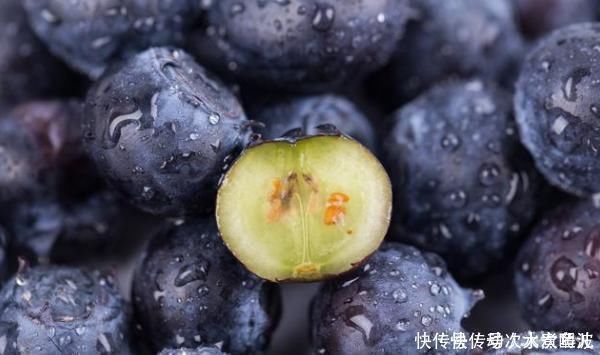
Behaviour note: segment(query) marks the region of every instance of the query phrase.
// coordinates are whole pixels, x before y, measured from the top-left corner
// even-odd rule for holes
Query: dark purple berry
[[[5,285],[0,293],[0,344],[4,344],[5,353],[10,354],[130,354],[128,307],[120,295],[112,277],[97,271],[86,271],[72,268],[49,266],[22,269]]]
[[[411,5],[415,8],[412,20],[408,22],[406,36],[400,42],[389,67],[378,79],[375,90],[385,96],[392,95],[391,100],[395,104],[415,97],[438,82],[453,76],[464,77],[476,76],[495,81],[510,82],[521,58],[523,50],[523,43],[514,21],[510,0],[481,1],[477,0],[413,0]]]
[[[598,148],[600,144],[600,105],[597,82],[600,78],[600,64],[597,59],[600,48],[600,24],[576,24],[558,30],[541,40],[525,61],[517,86],[514,105],[522,141],[533,156],[538,168],[552,184],[568,192],[581,196],[586,196],[600,191],[600,162]]]
[[[481,290],[474,292],[461,288],[447,272],[445,265],[441,258],[434,254],[422,253],[413,247],[392,243],[383,246],[363,267],[342,278],[326,283],[314,301],[312,309],[312,335],[314,343],[315,354],[387,354],[416,353],[415,338],[418,332],[432,335],[437,332],[450,333],[464,331],[460,323],[475,303],[483,297]]]
[[[97,82],[88,94],[84,118],[84,135],[85,143],[100,172],[130,201],[140,208],[151,213],[173,215],[207,210],[213,208],[216,189],[222,170],[235,152],[244,146],[248,136],[247,122],[243,111],[237,100],[224,85],[211,76],[188,55],[181,50],[165,48],[152,48],[134,57],[124,65],[109,71]]]
[[[322,132],[322,126],[333,125],[343,134],[350,136],[375,152],[375,133],[371,124],[352,102],[340,96],[332,95],[320,95],[276,100],[260,105],[249,111],[252,119],[257,120],[265,125],[254,130],[261,134],[263,139],[272,140],[289,134],[300,135],[314,135]]]
[[[435,87],[396,112],[393,117],[395,125],[386,139],[384,148],[395,187],[394,233],[393,237],[439,254],[447,261],[451,270],[459,277],[472,277],[484,274],[498,261],[503,260],[534,217],[539,179],[530,159],[518,141],[518,133],[513,119],[510,96],[491,84],[476,80],[443,84]]]
[[[0,5],[0,107],[9,107],[27,100],[45,98],[53,98],[67,94],[79,86],[81,80],[68,70],[58,59],[54,58],[34,34],[29,27],[26,14],[22,6],[21,0],[1,0]]]
[[[145,338],[155,350],[171,347],[195,347],[205,344],[215,344],[225,351],[235,354],[250,354],[260,352],[266,348],[278,317],[279,292],[276,286],[269,284],[246,271],[242,265],[237,263],[220,239],[215,223],[209,220],[200,219],[184,223],[156,236],[148,247],[145,257],[135,273],[133,288],[133,303]]]
[[[50,0],[25,0],[24,4],[33,30],[47,44],[51,51],[77,70],[93,78],[98,78],[112,61],[120,60],[152,46],[182,44],[184,32],[200,13],[199,1],[189,0],[87,0],[74,1]]]
[[[212,6],[207,9],[207,27],[191,37],[195,55],[215,69],[245,83],[270,88],[281,88],[294,91],[305,90],[322,90],[360,79],[364,75],[382,66],[387,62],[403,32],[405,22],[410,12],[406,0],[337,0],[325,2],[313,0],[287,1],[270,1],[264,0],[252,1],[221,0],[212,2]]]
[[[534,329],[579,332],[590,332],[597,335],[600,329],[600,209],[590,201],[583,201],[563,205],[545,216],[532,232],[530,238],[522,248],[517,259],[515,282],[518,297],[524,318]]]

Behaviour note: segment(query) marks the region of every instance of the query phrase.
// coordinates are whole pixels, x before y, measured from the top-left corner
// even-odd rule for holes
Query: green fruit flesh
[[[377,159],[365,148],[354,140],[341,136],[317,136],[294,141],[272,141],[246,150],[225,176],[218,193],[216,214],[219,228],[225,243],[233,253],[250,271],[263,278],[274,281],[313,281],[340,274],[352,269],[377,249],[386,234],[390,219],[392,195],[389,177]]]

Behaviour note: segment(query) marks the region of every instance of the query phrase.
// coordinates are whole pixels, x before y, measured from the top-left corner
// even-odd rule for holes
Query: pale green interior
[[[219,191],[217,203],[217,219],[224,241],[241,262],[258,276],[275,281],[288,280],[314,280],[344,272],[376,250],[387,232],[391,209],[391,191],[389,178],[381,165],[369,151],[358,143],[345,137],[322,136],[301,140],[295,143],[283,142],[270,142],[247,150],[228,172]],[[276,222],[268,219],[269,213],[273,208],[269,198],[274,191],[273,182],[276,178],[283,181],[295,172],[296,178],[287,209]],[[349,201],[342,204],[344,211],[344,224],[325,225],[324,219],[328,198],[334,193],[342,193],[350,197]],[[310,265],[313,271],[300,272],[300,265]],[[303,175],[309,175],[317,183],[311,185],[306,182]],[[312,194],[313,208],[308,211]],[[312,189],[316,184],[318,193]]]

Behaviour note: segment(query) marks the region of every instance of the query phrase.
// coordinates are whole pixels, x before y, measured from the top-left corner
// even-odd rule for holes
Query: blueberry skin
[[[403,32],[405,22],[410,12],[406,0],[337,0],[322,2],[314,0],[284,1],[270,1],[266,0],[250,1],[222,0],[213,2],[211,7],[207,9],[207,28],[190,37],[190,45],[195,55],[216,70],[240,81],[257,86],[295,91],[320,91],[329,89],[351,81],[356,81],[366,74],[375,70],[387,62]]]
[[[1,0],[0,5],[0,107],[8,107],[32,99],[56,97],[69,94],[73,86],[77,87],[80,79],[67,69],[58,59],[54,58],[42,43],[29,28],[27,17],[20,0]]]
[[[62,171],[72,162],[82,156],[80,124],[80,107],[77,101],[30,101],[17,106],[11,111],[0,118],[0,205],[13,201],[30,198],[37,195],[58,181]]]
[[[242,107],[226,87],[208,73],[181,50],[165,48],[152,48],[132,58],[124,65],[107,72],[89,91],[86,102],[83,126],[85,144],[98,169],[128,200],[141,209],[154,214],[173,215],[206,211],[213,208],[217,183],[224,166],[248,141],[250,131]]]
[[[254,130],[261,134],[262,138],[269,140],[280,138],[287,133],[295,130],[297,134],[308,135],[319,134],[317,127],[325,125],[333,125],[341,132],[355,139],[373,151],[376,151],[374,130],[370,122],[357,108],[353,103],[341,96],[327,94],[323,95],[277,99],[249,110],[249,116],[253,119],[263,123],[263,127]]]
[[[271,333],[278,320],[279,292],[277,286],[268,283],[249,273],[233,257],[221,241],[214,221],[206,219],[194,219],[158,235],[153,239],[135,273],[133,284],[133,301],[137,317],[145,336],[150,342],[155,351],[168,347],[194,347],[204,344],[217,344],[225,351],[234,354],[250,354],[261,353],[268,345]]]
[[[34,353],[53,354],[131,354],[129,340],[128,308],[125,302],[119,294],[112,277],[97,271],[86,271],[74,268],[50,266],[21,270],[0,291],[0,338],[6,346],[6,354],[30,354]]]
[[[9,119],[4,118],[0,120],[0,206],[14,200],[21,198],[22,196],[31,194],[40,189],[38,177],[41,177],[43,169],[42,166],[43,157],[39,148],[26,130],[18,123]]]
[[[412,0],[411,4],[415,9],[415,17],[408,23],[405,37],[399,44],[388,70],[383,73],[380,84],[388,87],[395,103],[412,99],[433,85],[451,76],[466,77],[476,76],[499,82],[511,82],[511,77],[515,77],[524,48],[522,39],[514,22],[510,0],[485,1],[475,0]]]
[[[533,39],[538,38],[554,30],[571,24],[595,21],[598,17],[599,3],[595,0],[513,0],[516,15],[522,32],[529,38]]]
[[[597,177],[600,172],[600,161],[597,147],[600,141],[598,117],[600,117],[600,105],[596,83],[600,78],[598,72],[600,68],[596,48],[600,48],[600,24],[576,24],[558,30],[541,40],[528,56],[524,64],[517,84],[514,102],[516,117],[523,143],[533,156],[537,167],[550,183],[567,192],[583,197],[600,191],[600,181]]]
[[[492,84],[477,80],[445,83],[435,87],[393,114],[394,126],[384,143],[385,161],[395,187],[394,195],[393,238],[439,254],[446,260],[454,274],[462,278],[472,278],[482,275],[504,258],[533,219],[536,208],[536,198],[540,180],[527,153],[519,144],[517,131],[512,115],[510,96]]]
[[[129,210],[117,197],[112,191],[102,190],[81,197],[75,201],[68,201],[58,195],[52,190],[37,195],[33,198],[21,200],[0,212],[0,222],[5,225],[11,236],[11,252],[17,255],[26,256],[32,260],[63,262],[71,263],[88,259],[92,255],[98,255],[105,254],[123,235]]]
[[[453,332],[464,331],[460,323],[475,303],[483,297],[482,291],[471,291],[461,288],[447,272],[445,265],[441,258],[434,254],[421,252],[413,247],[396,243],[388,243],[372,256],[363,267],[339,279],[326,282],[312,303],[312,336],[315,354],[418,354],[415,341],[416,333]]]
[[[211,347],[200,347],[193,349],[189,348],[169,349],[164,349],[157,355],[228,355],[217,348]]]
[[[95,79],[99,77],[111,61],[123,59],[146,48],[153,46],[182,44],[183,40],[183,32],[200,13],[199,1],[189,0],[82,0],[66,2],[61,0],[25,0],[24,4],[31,26],[38,36],[47,44],[51,51],[75,69]]]
[[[516,263],[515,283],[519,302],[525,320],[535,329],[582,332],[588,331],[597,334],[600,330],[600,260],[600,209],[591,201],[581,201],[560,206],[545,216],[537,225],[520,251]]]

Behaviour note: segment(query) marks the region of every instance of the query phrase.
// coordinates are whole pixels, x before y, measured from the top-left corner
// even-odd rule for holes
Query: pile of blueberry
[[[526,354],[527,350],[496,349],[485,343],[480,349],[418,348],[419,334],[470,334],[481,331],[589,333],[598,349],[540,350],[551,354],[600,353],[600,223],[600,21],[600,2],[591,0],[0,0],[0,354],[305,354],[305,344],[313,354],[350,355],[449,354]],[[287,320],[298,338],[309,332],[310,345],[287,338],[291,346],[272,348],[272,338],[288,312],[307,315],[310,325]],[[289,283],[320,283],[308,309],[298,309],[289,300]]]

